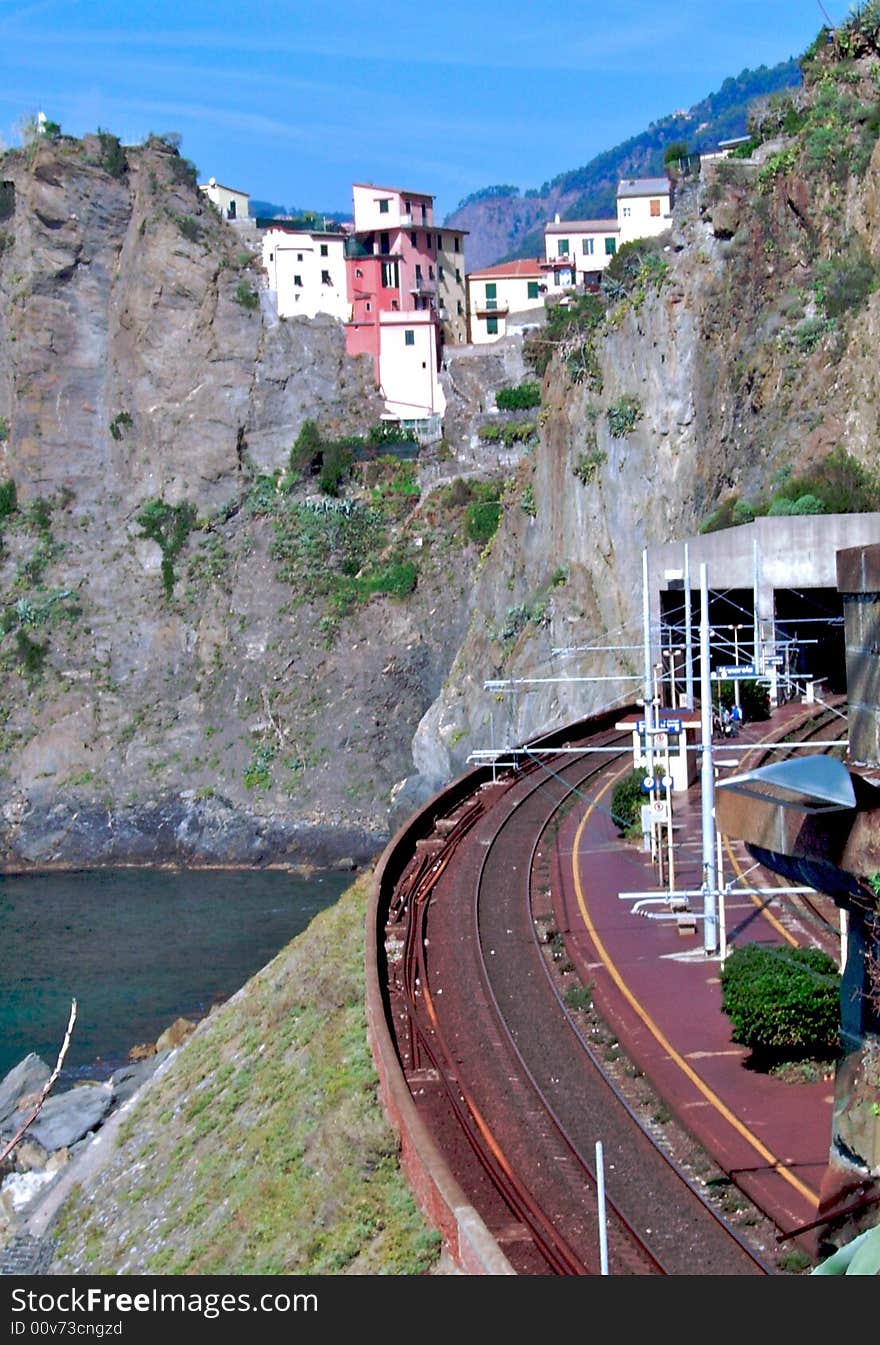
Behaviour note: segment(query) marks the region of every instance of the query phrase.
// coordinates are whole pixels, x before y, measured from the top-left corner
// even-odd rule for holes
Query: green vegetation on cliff
[[[87,1189],[73,1191],[59,1214],[53,1273],[211,1275],[425,1274],[436,1266],[440,1239],[419,1214],[398,1165],[398,1141],[382,1114],[367,1036],[364,1003],[363,936],[369,885],[365,875],[231,999],[211,1013],[134,1103],[102,1168]]]

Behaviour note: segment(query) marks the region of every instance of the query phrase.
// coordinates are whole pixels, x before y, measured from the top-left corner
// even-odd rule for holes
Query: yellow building
[[[536,309],[543,310],[547,288],[540,258],[514,260],[469,273],[467,277],[469,340],[473,344],[490,343],[507,334],[515,316]]]

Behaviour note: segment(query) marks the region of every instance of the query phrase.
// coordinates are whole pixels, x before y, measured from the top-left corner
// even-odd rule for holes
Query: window
[[[463,306],[461,300],[457,300],[457,314],[462,317],[463,314]]]
[[[297,257],[297,261],[302,263],[303,259],[303,254],[298,252]]]
[[[385,198],[379,200],[379,213],[385,214],[389,213],[389,199]]]
[[[405,214],[412,214],[412,205],[411,201],[406,200],[405,203]]]
[[[405,339],[405,346],[414,346],[415,342],[414,329],[405,329],[404,335]]]
[[[650,217],[660,217],[660,203],[659,199],[652,199],[650,202]]]
[[[528,299],[537,299],[539,296],[538,285],[538,281],[527,281],[527,295]]]
[[[355,273],[356,278],[363,278],[363,272],[360,268],[356,268]]]
[[[410,234],[411,243],[413,247],[417,247],[417,233],[413,230]]]
[[[320,256],[324,257],[328,256],[328,246],[325,242],[320,245]]]
[[[399,311],[399,301],[396,299],[392,299],[391,304],[392,311]]]
[[[422,272],[420,264],[415,264],[415,278],[416,284],[420,286],[422,281]]]
[[[460,238],[455,236],[454,243],[454,251],[459,253],[460,249]]]
[[[613,256],[616,252],[616,241],[613,237],[605,238],[605,254]]]
[[[365,311],[367,312],[371,312],[371,308],[372,306],[370,301],[365,302]]]
[[[232,220],[236,218],[236,203],[234,200],[230,200],[228,207],[227,214],[228,219]]]
[[[594,249],[594,240],[591,238],[586,238],[582,240],[582,251],[584,255],[593,255]]]
[[[397,261],[382,262],[381,273],[381,283],[384,288],[399,288],[399,270]]]
[[[569,240],[561,238],[558,241],[558,256],[567,256],[569,253]]]
[[[460,269],[456,268],[455,272],[456,282],[460,284],[462,280]]]
[[[302,287],[303,282],[302,281],[302,277],[299,275],[294,275],[294,285],[298,287]]]
[[[380,234],[380,252],[383,256],[389,254],[390,250],[390,235],[387,231]]]
[[[487,317],[486,322],[487,334],[492,335],[498,335],[498,317]]]
[[[427,208],[425,204],[422,204],[421,209],[421,222],[426,225],[427,222]]]
[[[438,278],[441,283],[444,281],[444,269],[442,265],[438,265]]]
[[[631,207],[625,205],[622,209],[622,213],[623,217],[628,218],[631,216]]]
[[[495,282],[487,282],[485,288],[487,300],[497,298],[497,286]]]
[[[323,269],[321,274],[322,284],[327,285],[332,285],[331,277],[329,271]]]
[[[434,279],[434,269],[432,265],[429,265],[428,269],[428,273],[429,279]]]

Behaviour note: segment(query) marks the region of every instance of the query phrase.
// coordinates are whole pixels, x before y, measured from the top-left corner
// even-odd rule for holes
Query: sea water
[[[77,1015],[61,1079],[69,1084],[83,1078],[104,1079],[128,1060],[132,1046],[152,1042],[178,1017],[197,1018],[236,991],[353,882],[351,873],[325,870],[303,879],[282,871],[156,870],[130,868],[0,877],[0,1078],[31,1051],[53,1068],[64,1037],[73,999],[77,1001]]]

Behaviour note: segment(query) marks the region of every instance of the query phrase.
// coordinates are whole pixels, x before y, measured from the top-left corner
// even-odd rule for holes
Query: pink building
[[[442,240],[434,223],[433,196],[364,184],[353,184],[354,230],[345,243],[347,287],[352,316],[346,326],[348,353],[372,355],[377,385],[385,391],[388,416],[409,421],[431,420],[442,415],[446,403],[438,379],[442,341],[437,302],[438,250]]]

